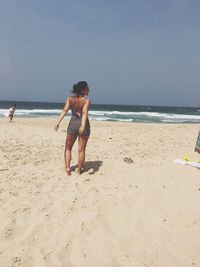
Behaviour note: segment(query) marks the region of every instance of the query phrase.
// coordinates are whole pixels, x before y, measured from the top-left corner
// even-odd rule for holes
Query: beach
[[[14,122],[10,125],[7,118],[1,118],[0,129],[0,266],[5,267],[17,266],[36,267],[133,267],[179,267],[200,266],[200,170],[196,168],[174,164],[174,159],[182,158],[187,154],[193,162],[200,159],[200,155],[194,152],[194,148],[200,124],[164,124],[91,121],[91,135],[87,147],[84,173],[80,176],[75,172],[77,161],[77,144],[74,145],[72,163],[72,176],[65,175],[63,156],[68,118],[63,121],[58,132],[53,130],[57,118],[14,118]]]

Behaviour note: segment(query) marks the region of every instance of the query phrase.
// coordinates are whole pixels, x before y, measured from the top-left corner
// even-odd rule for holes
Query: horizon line
[[[107,104],[103,103],[105,104],[99,103],[93,103],[90,105],[101,105],[118,106],[138,106],[142,107],[140,106],[149,107],[174,107],[178,108],[176,107],[185,108],[200,108],[200,106],[181,106],[177,105],[179,106],[169,105],[155,105],[139,104],[111,104],[105,103]],[[28,103],[26,102],[31,103],[45,103],[58,104],[62,104],[65,102],[60,102],[44,101],[38,101],[22,100],[0,100],[0,102],[13,102],[11,103],[17,102]]]

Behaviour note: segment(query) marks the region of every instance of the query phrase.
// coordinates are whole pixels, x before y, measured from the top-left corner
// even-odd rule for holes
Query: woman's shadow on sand
[[[83,168],[83,173],[88,172],[89,175],[92,175],[99,171],[99,170],[103,163],[103,161],[102,161],[96,160],[98,161],[86,161]],[[71,170],[74,171],[75,171],[75,170],[78,166],[79,165],[75,165],[71,167]]]

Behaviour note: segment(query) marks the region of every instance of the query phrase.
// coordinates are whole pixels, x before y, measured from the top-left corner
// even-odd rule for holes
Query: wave
[[[99,120],[102,115],[102,119],[107,120],[128,121],[148,121],[157,122],[155,121],[162,122],[200,122],[200,117],[199,115],[179,114],[169,113],[149,112],[131,112],[111,111],[93,111],[89,113],[94,120],[95,118]]]
[[[190,114],[183,114],[169,113],[141,111],[135,112],[125,111],[121,111],[113,110],[115,111],[101,110],[89,110],[89,116],[92,120],[105,121],[111,121],[134,122],[155,122],[163,123],[161,122],[170,123],[189,123],[193,122],[196,123],[200,123],[200,115],[196,113],[198,115]],[[16,118],[17,117],[54,117],[59,115],[62,109],[17,109],[15,113]],[[0,109],[0,117],[8,116],[8,109]],[[70,111],[68,115],[72,115]]]
[[[15,113],[15,116],[19,116],[36,115],[55,115],[60,114],[61,110],[57,109],[51,109],[53,110],[49,109],[17,109]],[[0,115],[4,115],[8,113],[10,111],[7,109],[0,109]]]

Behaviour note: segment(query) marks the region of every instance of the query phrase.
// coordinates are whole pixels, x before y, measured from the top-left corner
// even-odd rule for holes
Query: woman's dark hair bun
[[[75,83],[73,86],[73,92],[75,92],[77,87],[77,85]]]
[[[78,82],[78,83],[73,85],[73,93],[79,96],[80,94],[81,96],[81,91],[89,87],[88,86],[88,85],[86,81],[82,81]]]

